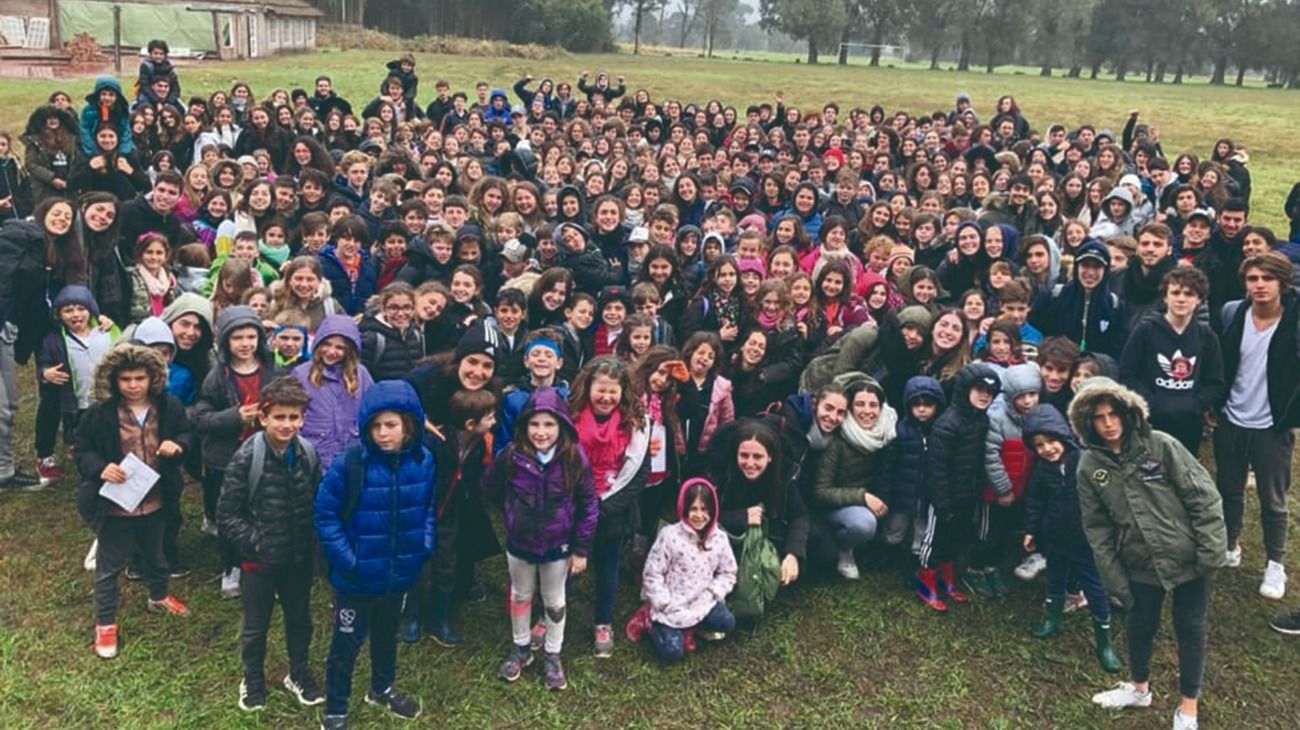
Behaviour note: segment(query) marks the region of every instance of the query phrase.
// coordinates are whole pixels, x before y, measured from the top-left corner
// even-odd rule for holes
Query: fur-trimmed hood
[[[1136,392],[1107,377],[1097,376],[1085,380],[1068,408],[1070,424],[1084,446],[1091,448],[1105,448],[1106,444],[1096,433],[1092,424],[1092,412],[1102,398],[1111,398],[1120,405],[1121,416],[1125,421],[1125,444],[1129,442],[1129,437],[1135,433],[1144,437],[1150,434],[1149,409],[1146,400]]]
[[[116,375],[122,371],[141,369],[148,371],[150,382],[149,393],[151,397],[159,397],[166,392],[168,381],[168,366],[162,355],[149,347],[127,343],[117,345],[106,354],[95,370],[94,383],[94,397],[101,402],[118,398]]]

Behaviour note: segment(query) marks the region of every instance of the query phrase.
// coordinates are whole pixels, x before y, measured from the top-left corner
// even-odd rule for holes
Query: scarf
[[[757,317],[757,321],[760,327],[766,332],[773,332],[785,320],[781,313],[774,315],[770,315],[764,311],[760,311]]]
[[[278,270],[289,260],[290,250],[288,246],[272,247],[268,246],[263,242],[259,241],[258,245],[261,256],[274,266],[273,267]]]
[[[725,296],[720,293],[716,294],[714,303],[718,312],[718,318],[720,322],[730,322],[739,325],[739,299],[733,290],[732,296]]]
[[[575,424],[583,450],[587,457],[598,496],[605,494],[609,489],[611,480],[619,471],[626,456],[626,452],[631,439],[621,428],[621,416],[617,410],[603,422],[598,421],[591,408],[587,407],[580,412]]]
[[[829,445],[833,435],[822,431],[817,423],[814,422],[808,432],[807,436],[809,443],[809,448],[814,451],[824,451]]]
[[[879,417],[875,425],[870,429],[863,429],[850,414],[841,427],[841,433],[848,442],[860,450],[869,454],[878,451],[888,445],[896,437],[897,413],[889,404],[883,404]]]
[[[173,276],[164,269],[157,277],[144,266],[138,266],[137,272],[145,286],[150,302],[153,316],[161,316],[165,297],[175,286],[175,281]]]

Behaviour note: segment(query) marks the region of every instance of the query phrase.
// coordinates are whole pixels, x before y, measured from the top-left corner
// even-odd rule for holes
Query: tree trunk
[[[1183,80],[1184,72],[1184,67],[1181,63],[1176,68],[1174,78],[1172,82],[1175,85],[1181,85]]]
[[[1082,67],[1076,63],[1075,65],[1071,66],[1067,74],[1067,78],[1076,79],[1080,78],[1082,71]]]
[[[991,74],[994,72],[995,64],[995,51],[991,43],[986,54],[986,74]]]
[[[961,36],[961,43],[957,70],[964,72],[969,71],[970,66],[971,46],[970,30],[964,30]]]
[[[1152,81],[1154,69],[1155,64],[1153,60],[1149,60],[1146,67],[1145,82],[1150,84]]]
[[[1156,68],[1155,83],[1162,84],[1164,83],[1165,76],[1167,68],[1167,62],[1162,61],[1157,64]]]
[[[1125,81],[1128,72],[1126,60],[1121,60],[1115,70],[1115,80],[1119,82]]]
[[[634,24],[634,55],[639,55],[639,51],[642,29],[644,8],[645,4],[643,0],[639,0],[636,5],[635,9]]]
[[[878,24],[873,34],[872,39],[873,46],[871,50],[870,67],[879,67],[880,58],[884,35],[883,24]]]
[[[819,57],[819,51],[815,40],[809,38],[808,43],[808,48],[807,63],[810,65],[814,65],[818,63]]]
[[[1213,74],[1210,81],[1211,85],[1221,85],[1225,84],[1227,61],[1226,57],[1219,56],[1214,58],[1213,70]]]
[[[849,37],[849,27],[846,25],[841,34],[841,42],[838,51],[837,63],[842,66],[846,66],[848,62],[848,47],[845,45]]]
[[[1102,64],[1100,61],[1094,63],[1091,67],[1090,72],[1090,80],[1096,80],[1099,76]]]
[[[1044,60],[1040,68],[1040,77],[1051,77],[1053,74],[1053,66],[1050,57]]]
[[[941,53],[941,44],[937,43],[931,51],[929,69],[932,70],[939,70],[939,57]]]

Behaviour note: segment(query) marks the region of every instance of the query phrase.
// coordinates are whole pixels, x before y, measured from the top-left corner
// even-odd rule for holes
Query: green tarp
[[[144,46],[152,39],[165,39],[172,48],[187,48],[197,51],[214,51],[212,13],[188,11],[183,4],[171,6],[121,3],[121,41],[124,48],[136,48]],[[104,47],[111,47],[114,39],[113,14],[113,3],[82,0],[62,0],[59,4],[59,22],[62,39],[66,43],[79,33],[88,33]]]

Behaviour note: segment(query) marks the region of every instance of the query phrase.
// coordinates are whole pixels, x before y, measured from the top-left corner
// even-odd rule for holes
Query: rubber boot
[[[419,643],[422,634],[421,625],[421,610],[419,596],[420,587],[417,583],[407,594],[402,616],[400,632],[400,638],[404,643],[413,645]]]
[[[998,568],[990,568],[985,571],[986,583],[994,598],[1001,598],[1006,596],[1008,592],[1007,587],[1003,581]]]
[[[964,603],[969,601],[968,595],[964,593],[957,587],[954,576],[955,570],[953,562],[947,562],[939,565],[939,573],[938,588],[941,593],[945,595],[953,601],[959,603]]]
[[[1093,621],[1096,656],[1101,667],[1105,672],[1113,674],[1118,673],[1122,667],[1121,663],[1114,649],[1110,623],[1100,621],[1094,617]]]
[[[1064,611],[1065,599],[1064,595],[1053,595],[1046,598],[1043,622],[1033,628],[1032,633],[1035,638],[1046,639],[1058,635],[1061,631],[1062,619]]]
[[[452,603],[452,593],[447,591],[435,590],[432,595],[432,617],[429,632],[435,642],[445,647],[454,648],[462,643],[462,637],[452,628],[450,618]]]
[[[995,595],[988,582],[986,572],[980,569],[968,568],[962,578],[962,584],[968,592],[983,600],[993,599]]]
[[[944,612],[948,610],[946,603],[940,598],[937,583],[937,572],[933,569],[920,568],[917,573],[916,580],[916,594],[922,602],[937,612]]]

